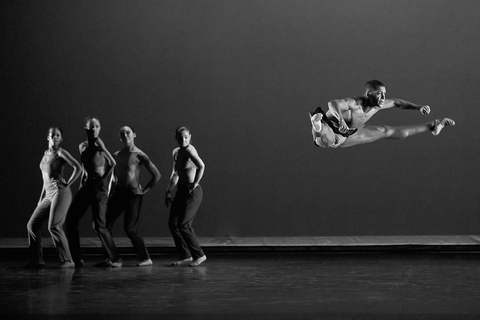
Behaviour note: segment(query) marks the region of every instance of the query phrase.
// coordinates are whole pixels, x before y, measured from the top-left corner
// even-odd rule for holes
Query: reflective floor
[[[475,253],[407,253],[317,254],[209,254],[208,260],[199,267],[168,267],[167,264],[176,258],[171,255],[152,255],[153,267],[135,267],[135,256],[124,256],[125,267],[114,269],[102,269],[93,267],[101,256],[86,256],[86,267],[80,269],[56,269],[56,256],[47,257],[47,269],[26,271],[22,266],[26,261],[23,257],[3,257],[0,261],[0,313],[3,319],[236,319],[465,319],[480,319],[480,255]]]

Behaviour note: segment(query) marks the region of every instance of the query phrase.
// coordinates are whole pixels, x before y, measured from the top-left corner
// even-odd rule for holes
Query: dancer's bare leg
[[[398,127],[385,126],[369,125],[359,128],[358,132],[347,139],[340,147],[347,147],[376,141],[382,139],[403,139],[408,137],[414,135],[426,132],[430,132],[434,135],[438,135],[446,126],[452,126],[456,123],[451,119],[445,118],[441,120],[438,119],[431,122],[419,125],[414,125]]]
[[[330,148],[335,142],[335,135],[330,127],[322,121],[323,115],[319,113],[312,115],[310,114],[311,121],[312,127],[312,133],[313,141],[316,146],[326,148]]]

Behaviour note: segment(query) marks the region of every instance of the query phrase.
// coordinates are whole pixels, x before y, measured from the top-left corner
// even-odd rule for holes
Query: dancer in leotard
[[[31,217],[27,225],[29,240],[29,246],[32,260],[24,266],[27,268],[42,268],[46,266],[43,257],[41,229],[44,222],[48,219],[48,230],[52,238],[60,259],[60,268],[71,268],[75,266],[72,259],[67,239],[64,230],[64,224],[68,209],[72,201],[72,193],[70,187],[77,179],[81,172],[81,167],[78,161],[73,158],[67,151],[60,147],[63,137],[62,130],[56,126],[49,129],[47,138],[48,142],[48,150],[46,150],[40,163],[40,168],[42,172],[43,182],[43,187],[38,204]],[[73,167],[73,171],[68,181],[65,180],[63,175],[65,163]]]
[[[186,265],[193,266],[198,266],[207,259],[198,241],[192,226],[193,220],[200,205],[203,197],[203,192],[199,183],[202,178],[205,169],[205,165],[194,146],[190,144],[191,138],[190,130],[185,127],[178,127],[174,135],[179,147],[173,150],[173,168],[166,194],[165,202],[167,207],[171,204],[169,220],[169,228],[172,234],[179,255],[179,259],[170,265],[175,266]],[[171,196],[171,190],[177,185],[177,190],[173,202]]]

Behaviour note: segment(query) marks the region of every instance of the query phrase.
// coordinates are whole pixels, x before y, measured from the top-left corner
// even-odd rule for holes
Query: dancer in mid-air
[[[27,268],[45,268],[42,249],[41,225],[48,219],[48,230],[52,238],[60,258],[60,268],[73,268],[75,265],[72,259],[67,239],[64,230],[64,224],[69,207],[72,201],[72,193],[70,187],[77,179],[80,175],[81,171],[81,167],[78,161],[73,158],[67,151],[60,147],[63,137],[62,130],[56,126],[49,129],[47,138],[48,142],[48,150],[46,150],[40,163],[43,179],[43,186],[39,202],[28,223],[27,228],[29,236],[29,243],[32,259],[29,263],[24,266]],[[63,175],[65,164],[69,165],[73,168],[73,172],[67,182]]]
[[[175,132],[175,138],[179,147],[173,150],[173,168],[166,194],[165,203],[167,207],[171,205],[168,225],[173,237],[179,255],[179,259],[170,265],[175,266],[187,265],[195,267],[199,265],[207,259],[198,241],[192,226],[193,220],[200,205],[203,197],[203,192],[199,183],[202,178],[205,169],[205,165],[194,146],[190,144],[191,138],[190,130],[185,127],[178,127]],[[171,190],[176,186],[177,190],[173,202],[171,196]]]
[[[113,175],[112,195],[108,201],[106,218],[109,240],[105,243],[113,246],[106,251],[114,256],[109,256],[107,260],[103,262],[103,266],[111,266],[112,262],[120,259],[117,249],[111,236],[111,231],[115,221],[124,212],[124,229],[126,234],[130,240],[138,256],[139,260],[138,267],[149,266],[153,264],[146,247],[143,239],[136,229],[140,214],[140,210],[142,205],[143,195],[150,191],[153,186],[160,180],[161,175],[157,168],[146,154],[135,145],[136,134],[133,128],[129,126],[124,126],[119,130],[120,139],[125,148],[114,153],[116,164]],[[143,188],[140,184],[140,170],[143,165],[151,176],[149,181]],[[102,266],[102,264],[97,264],[97,266]]]
[[[312,130],[313,141],[316,146],[326,148],[348,147],[352,146],[376,141],[380,139],[402,139],[419,133],[430,132],[434,135],[438,135],[446,126],[452,126],[456,124],[453,120],[448,118],[438,119],[424,124],[395,127],[384,125],[367,125],[366,123],[373,115],[382,110],[396,107],[402,109],[418,110],[425,115],[430,113],[430,107],[427,105],[418,105],[398,98],[386,99],[386,88],[384,84],[377,80],[372,80],[366,83],[366,90],[364,96],[352,98],[333,100],[328,103],[328,111],[324,112],[320,107],[316,109],[314,113],[310,115]]]

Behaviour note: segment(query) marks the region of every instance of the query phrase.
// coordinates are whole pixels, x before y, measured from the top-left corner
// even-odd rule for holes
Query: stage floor
[[[86,266],[80,269],[56,269],[56,256],[47,256],[47,269],[27,270],[22,267],[26,258],[13,255],[3,256],[0,261],[0,313],[4,319],[232,319],[398,319],[480,319],[480,255],[476,253],[412,253],[304,254],[269,253],[261,254],[208,254],[208,260],[199,267],[172,267],[166,266],[176,258],[172,255],[152,255],[154,265],[150,267],[135,267],[135,256],[124,255],[124,267],[113,269],[94,268],[94,264],[103,259],[97,255],[85,256]]]

